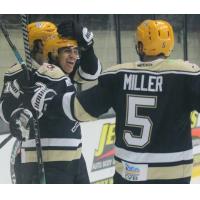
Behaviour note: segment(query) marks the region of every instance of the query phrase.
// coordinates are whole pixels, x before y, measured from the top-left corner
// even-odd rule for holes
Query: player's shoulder
[[[9,68],[5,74],[5,76],[9,76],[10,77],[15,75],[23,71],[23,70],[20,64],[14,63],[16,64],[14,64],[10,67]]]
[[[132,62],[133,63],[126,63],[114,65],[108,68],[102,72],[102,76],[104,74],[113,74],[119,72],[119,71],[128,70],[134,69],[136,67],[136,63]]]
[[[196,64],[192,63],[188,61],[185,61],[181,59],[165,59],[164,61],[160,63],[160,69],[163,71],[170,71],[168,70],[175,71],[192,73],[196,73],[200,72],[200,67]]]
[[[55,81],[58,81],[66,78],[66,76],[64,72],[57,66],[52,64],[46,63],[42,63],[44,64],[40,66],[36,73],[40,76],[41,76],[48,79]]]

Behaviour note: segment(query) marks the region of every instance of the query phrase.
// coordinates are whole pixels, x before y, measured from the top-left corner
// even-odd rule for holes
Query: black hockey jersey
[[[116,171],[125,179],[129,181],[168,180],[183,178],[191,176],[193,159],[192,152],[192,146],[190,116],[190,112],[194,110],[200,111],[200,70],[198,66],[182,60],[159,59],[152,62],[146,62],[128,63],[114,66],[103,73],[99,78],[99,84],[91,89],[78,94],[77,96],[71,94],[63,96],[63,106],[66,115],[71,117],[75,120],[84,121],[93,120],[105,112],[112,107],[116,114],[116,136],[115,149]],[[66,101],[71,98],[71,105]]]
[[[66,161],[70,161],[81,158],[81,135],[79,123],[63,117],[62,115],[54,115],[54,116],[48,115],[43,115],[39,120],[39,125],[41,137],[41,143],[43,150],[43,162]],[[39,82],[46,84],[48,88],[53,89],[57,94],[75,91],[75,87],[71,82],[70,78],[65,75],[61,69],[55,66],[46,63],[41,66],[38,69],[32,76],[32,80],[34,83]],[[10,113],[11,114],[13,110],[19,106],[23,106],[20,98],[18,99],[12,98],[12,95],[7,92],[6,86],[5,86],[3,91],[1,107],[2,109],[2,118],[9,122]],[[22,163],[37,162],[37,158],[35,148],[35,142],[34,135],[35,134],[31,133],[30,140],[22,142],[21,151],[21,159]],[[16,65],[11,68],[8,73],[5,74],[5,85],[10,85],[9,84],[9,80],[18,80],[21,89],[23,88],[22,81],[23,81],[24,73],[19,65]]]

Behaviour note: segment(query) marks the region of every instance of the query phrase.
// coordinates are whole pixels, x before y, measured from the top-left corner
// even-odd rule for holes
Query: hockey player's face
[[[78,51],[77,47],[65,47],[67,48],[63,48],[59,50],[58,58],[59,62],[59,64],[66,73],[68,74],[72,72],[79,55],[78,56]]]

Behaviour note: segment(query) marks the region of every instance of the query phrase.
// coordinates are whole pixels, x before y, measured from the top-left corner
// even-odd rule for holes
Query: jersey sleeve
[[[12,113],[20,104],[20,95],[19,95],[16,93],[14,97],[12,93],[11,92],[11,82],[15,81],[20,79],[22,82],[23,84],[23,75],[24,75],[20,65],[12,65],[14,66],[10,67],[7,73],[5,73],[4,78],[4,83],[0,99],[0,116],[2,120],[6,123],[9,123],[10,117]],[[18,81],[19,85],[20,85],[19,88],[22,93],[20,81]]]
[[[4,96],[5,97],[1,99],[0,104],[0,116],[2,120],[6,123],[9,123],[10,117],[12,113],[15,109],[19,107],[20,103],[20,100],[13,97],[11,94],[8,94]]]
[[[62,101],[62,105],[64,113],[68,117],[72,120],[83,121],[90,121],[95,120],[102,114],[106,113],[113,105],[114,90],[113,85],[113,77],[104,75],[99,78],[99,84],[90,89],[77,93],[73,92],[64,94]]]
[[[200,112],[200,75],[195,75],[197,76],[192,76],[188,81],[189,92],[190,104],[191,110],[198,110],[196,111]]]
[[[196,111],[200,112],[200,70],[199,66],[193,63],[191,63],[188,61],[182,61],[181,63],[179,62],[181,65],[181,67],[185,67],[182,69],[186,69],[185,72],[187,70],[187,72],[184,77],[184,87],[185,99],[183,99],[183,103],[185,100],[186,99],[188,103],[189,101],[189,106],[187,103],[187,105],[190,110],[188,111],[198,110]]]
[[[99,60],[96,56],[94,52],[93,46],[86,51],[82,52],[81,57],[78,64],[79,66],[76,71],[73,78],[75,82],[82,83],[88,81],[92,81],[97,80],[102,70],[101,64]]]
[[[105,113],[112,107],[111,98],[109,94],[109,91],[101,86],[102,85],[97,85],[90,89],[77,94],[77,95],[74,99],[74,103],[72,106],[72,110],[75,117],[77,119],[80,121],[87,121],[92,120],[99,117],[100,115]]]

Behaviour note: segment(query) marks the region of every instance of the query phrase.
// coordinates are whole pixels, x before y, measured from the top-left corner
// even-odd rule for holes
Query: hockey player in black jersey
[[[133,63],[127,63],[114,66],[103,72],[99,79],[98,85],[88,90],[77,94],[73,93],[67,93],[63,95],[56,95],[46,109],[50,112],[56,109],[71,119],[77,121],[82,121],[93,120],[112,107],[116,114],[116,134],[115,151],[116,171],[114,177],[114,183],[190,183],[193,163],[190,112],[194,110],[200,111],[200,70],[198,66],[182,60],[168,58],[173,50],[174,44],[174,35],[172,27],[168,22],[160,20],[146,20],[137,27],[136,36],[137,41],[136,46],[140,61]]]
[[[26,74],[22,68],[20,64],[14,64],[13,67],[12,65],[4,76],[4,84],[1,95],[0,100],[0,116],[4,122],[9,124],[13,136],[21,139],[20,135],[17,135],[18,131],[14,129],[13,124],[9,122],[11,121],[11,116],[14,112],[18,110],[18,112],[23,109],[18,109],[22,102],[21,95],[24,93],[23,88],[24,85],[27,85]],[[43,63],[43,45],[47,38],[56,34],[57,34],[57,27],[53,23],[45,21],[37,22],[32,23],[27,26],[30,46],[32,59],[32,69],[31,76],[38,70]],[[26,183],[25,176],[30,172],[31,175],[31,168],[27,167],[27,168],[22,169],[21,162],[21,155],[19,151],[17,156],[16,156],[14,168],[15,172],[16,179],[16,183]]]
[[[66,93],[76,92],[73,82],[81,83],[88,81],[93,81],[97,79],[101,71],[101,67],[100,63],[98,59],[94,53],[93,46],[93,33],[90,32],[84,27],[81,28],[79,24],[75,29],[72,26],[75,22],[69,21],[61,24],[58,29],[59,35],[53,39],[47,41],[44,46],[44,55],[46,59],[50,60],[51,63],[58,65],[64,74],[67,80],[65,80],[67,88]],[[81,131],[80,127],[79,122],[66,117],[58,112],[53,112],[45,115],[45,118],[51,118],[52,122],[47,133],[52,132],[52,137],[56,131],[67,143],[63,148],[65,148],[65,153],[69,154],[65,158],[67,162],[65,163],[66,173],[64,176],[60,177],[59,183],[89,183],[89,179],[85,162],[84,158],[81,152],[82,145],[81,138]],[[75,32],[78,27],[87,31],[79,31],[78,35],[69,34],[70,26]],[[38,108],[36,99],[39,94],[46,95],[39,92],[34,95],[32,103],[34,108]],[[63,86],[58,86],[57,94],[63,94],[65,87]],[[62,29],[63,25],[65,32],[63,33],[59,31]],[[79,57],[79,51],[81,51],[80,60]],[[39,109],[45,107],[43,106],[39,106]],[[83,39],[87,37],[87,40]],[[55,176],[54,181],[55,183]]]
[[[23,95],[23,91],[21,89],[19,84],[23,85],[27,85],[25,75],[26,75],[22,68],[20,64],[14,64],[13,67],[12,65],[4,76],[4,83],[2,92],[1,97],[1,110],[0,115],[1,113],[1,117],[7,124],[10,117],[12,111],[19,106],[20,102],[19,98],[22,93]],[[33,67],[32,73],[36,73],[35,72],[41,65],[44,61],[43,56],[43,44],[49,36],[57,35],[57,28],[53,23],[49,22],[43,22],[45,21],[41,22],[35,22],[28,25],[27,27],[29,35],[29,40],[32,57],[32,69]]]
[[[48,183],[89,183],[89,180],[85,162],[81,152],[81,137],[79,123],[70,120],[59,115],[43,115],[40,113],[39,118],[39,122],[41,138],[43,160],[45,169],[46,181]],[[30,115],[24,110],[22,104],[20,109],[13,110],[15,108],[9,109],[9,114],[4,115],[8,111],[3,107],[4,102],[8,103],[8,101],[2,101],[2,117],[8,121],[10,121],[10,114],[11,116],[12,125],[11,127],[13,135],[23,140],[21,150],[21,156],[20,158],[22,163],[21,167],[21,183],[38,183],[37,162],[35,147],[35,142],[33,134],[31,130],[29,139],[25,140],[22,128],[29,120]],[[36,70],[32,77],[33,82],[35,82],[38,88],[35,92],[39,95],[46,90],[52,94],[67,93],[65,92],[76,91],[68,75],[57,66],[46,63],[44,63]],[[89,55],[88,65],[86,67],[84,61],[80,68],[83,75],[89,76],[90,80],[95,80],[98,76],[101,70],[101,67],[99,61],[94,53]],[[66,58],[65,62],[69,62],[68,66],[70,70],[68,74],[72,72],[78,58],[77,49],[77,41],[75,40],[69,39],[64,41],[66,46],[75,47],[72,53],[73,57],[68,60]],[[28,99],[24,98],[23,90],[20,94],[20,102],[24,103]],[[76,75],[77,80],[81,80],[81,73]],[[31,101],[39,106],[37,103],[37,99]],[[49,43],[45,41],[44,46],[47,47]],[[52,39],[57,37],[57,33],[55,37],[51,37],[48,41]],[[19,120],[22,124],[22,126],[18,126]],[[46,47],[43,52],[44,54],[46,51]],[[82,57],[83,61],[86,56]],[[80,70],[78,66],[76,70]],[[88,48],[93,48],[88,45]],[[48,99],[52,98],[49,95]],[[56,57],[54,51],[54,58]],[[97,73],[93,71],[96,69]]]

